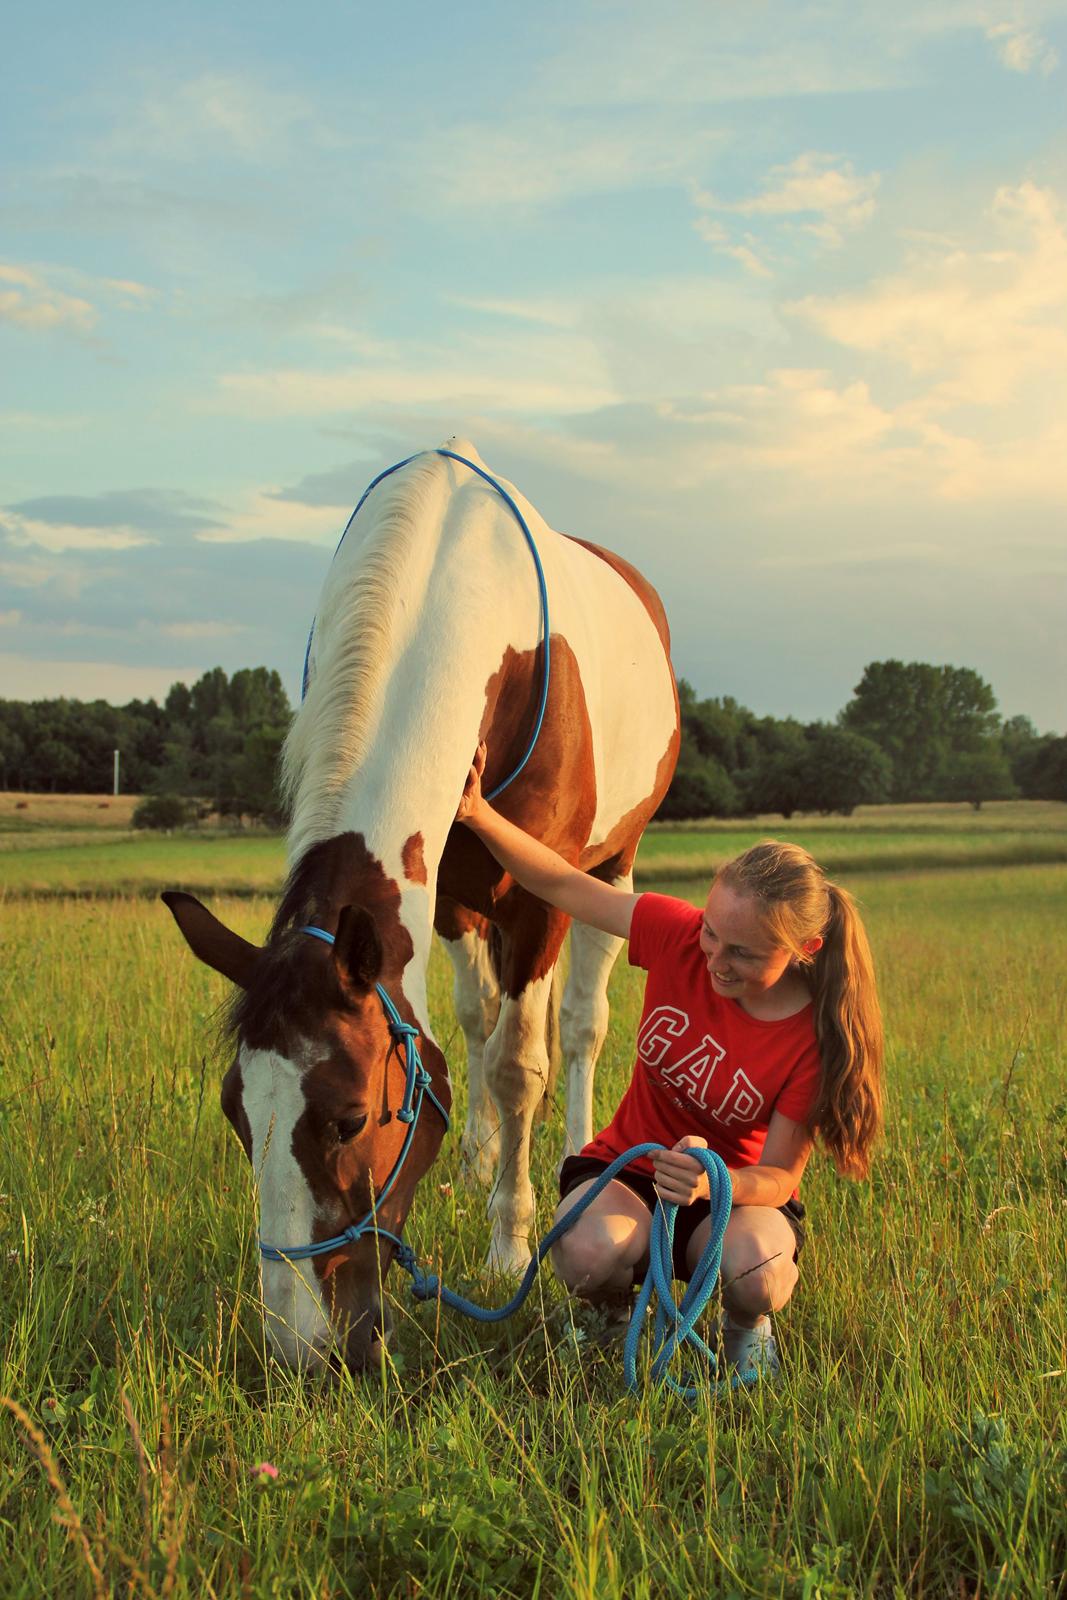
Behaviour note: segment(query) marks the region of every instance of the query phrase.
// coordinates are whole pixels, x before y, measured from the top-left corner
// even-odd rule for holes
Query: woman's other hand
[[[658,1195],[663,1202],[678,1205],[688,1205],[699,1199],[709,1199],[710,1193],[707,1174],[699,1161],[684,1152],[694,1149],[708,1149],[707,1141],[699,1136],[685,1136],[670,1150],[657,1151],[652,1156],[655,1184]]]
[[[472,762],[457,811],[455,820],[459,822],[469,821],[475,816],[480,807],[486,804],[482,792],[481,783],[486,761],[487,747],[484,741],[479,743]]]

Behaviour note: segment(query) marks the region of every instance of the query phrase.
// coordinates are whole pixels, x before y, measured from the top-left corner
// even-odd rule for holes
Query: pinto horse
[[[548,1035],[555,964],[570,920],[517,885],[454,815],[478,741],[487,743],[486,791],[507,778],[525,754],[544,677],[541,608],[529,549],[505,500],[470,466],[484,466],[469,442],[450,440],[451,457],[428,451],[376,483],[348,527],[325,583],[309,652],[306,696],[289,733],[281,767],[291,809],[288,880],[264,948],[247,943],[187,894],[164,897],[194,953],[239,986],[230,1014],[235,1056],[223,1083],[222,1103],[258,1176],[261,1238],[276,1247],[261,1264],[267,1325],[281,1357],[297,1368],[319,1367],[341,1357],[355,1369],[373,1358],[387,1321],[379,1289],[416,1186],[438,1153],[445,1121],[430,1109],[410,1135],[398,1114],[405,1092],[402,1060],[376,985],[416,1033],[431,1092],[444,1111],[452,1102],[446,1062],[430,1031],[425,974],[435,926],[454,964],[456,1011],[467,1041],[470,1098],[463,1153],[480,1177],[494,1169],[490,1266],[515,1273],[527,1265],[534,1206],[529,1170],[530,1128],[551,1076]],[[527,763],[497,801],[501,811],[581,868],[627,886],[641,833],[669,785],[679,746],[678,705],[663,609],[651,585],[618,556],[551,530],[517,491],[505,484],[537,543],[551,606],[550,677],[543,724]],[[559,1032],[568,1068],[567,1141],[575,1150],[592,1136],[592,1074],[607,1028],[606,984],[622,941],[575,923]],[[376,1227],[309,1259],[295,1259],[297,1245],[334,1239],[368,1210]]]

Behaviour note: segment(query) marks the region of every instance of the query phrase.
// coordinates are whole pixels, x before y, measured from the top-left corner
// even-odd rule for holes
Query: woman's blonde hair
[[[823,1067],[820,1090],[810,1118],[810,1127],[831,1154],[841,1175],[866,1178],[883,1122],[883,1031],[870,947],[857,907],[848,892],[829,881],[807,850],[793,843],[765,840],[719,868],[715,880],[757,899],[769,940],[790,952],[813,996],[815,1030]],[[805,951],[804,945],[818,937],[824,941],[816,953]]]

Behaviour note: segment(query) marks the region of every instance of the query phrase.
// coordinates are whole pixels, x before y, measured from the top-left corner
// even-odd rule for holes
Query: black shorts
[[[679,1280],[688,1281],[687,1247],[694,1232],[710,1214],[710,1201],[698,1200],[687,1206],[679,1207],[675,1223],[673,1247],[674,1276]],[[600,1176],[610,1163],[591,1156],[571,1155],[564,1160],[559,1174],[559,1188],[561,1201],[580,1184]],[[653,1214],[659,1202],[652,1177],[642,1172],[625,1167],[617,1176],[617,1180],[637,1194]],[[793,1258],[795,1263],[805,1240],[805,1206],[798,1200],[792,1198],[779,1208],[792,1228],[795,1239]]]

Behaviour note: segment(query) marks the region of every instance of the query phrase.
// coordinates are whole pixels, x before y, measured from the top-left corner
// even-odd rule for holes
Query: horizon
[[[0,175],[0,426],[11,443],[0,478],[0,698],[154,699],[220,663],[229,674],[252,659],[277,670],[296,704],[305,641],[333,548],[362,489],[383,466],[459,433],[553,525],[618,550],[657,585],[671,622],[676,670],[705,698],[731,697],[760,715],[832,721],[874,659],[970,666],[995,689],[1000,714],[1062,730],[1067,669],[1067,434],[1066,1],[857,5],[672,6],[669,27],[632,2],[605,15],[591,0],[512,14],[474,3],[457,19],[417,0],[401,35],[387,17],[323,5],[313,34],[290,12],[192,3],[178,15],[123,6],[102,20],[61,0],[55,12],[11,19]]]

